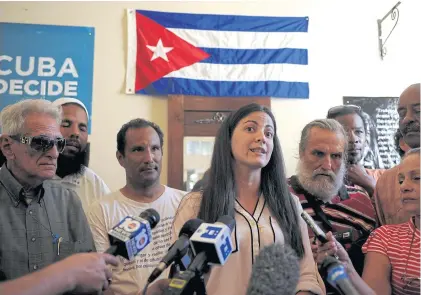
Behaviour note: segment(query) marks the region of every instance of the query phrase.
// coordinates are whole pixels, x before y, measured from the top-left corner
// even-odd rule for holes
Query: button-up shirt
[[[222,266],[214,265],[209,275],[206,287],[209,295],[241,295],[246,294],[253,263],[263,247],[276,243],[285,244],[283,232],[281,227],[271,213],[265,201],[264,196],[261,196],[252,215],[246,210],[236,200],[235,209],[235,217],[236,225],[232,234],[233,251],[226,263]],[[310,243],[305,222],[299,217],[299,225],[305,252],[300,262],[300,276],[296,291],[309,291],[315,294],[325,294],[325,287],[317,271],[316,265],[312,255]],[[173,226],[173,240],[175,241],[184,223],[190,219],[197,218],[199,212],[202,196],[200,192],[196,192],[188,194],[184,197],[177,211]],[[291,195],[297,208],[297,213],[301,215],[302,209],[297,196]]]
[[[5,164],[0,170],[0,271],[4,273],[7,279],[14,279],[49,265],[75,253],[82,252],[95,251],[92,235],[80,201],[75,192],[58,184],[44,182],[35,195],[31,202],[26,202],[25,192],[22,186],[13,176]]]

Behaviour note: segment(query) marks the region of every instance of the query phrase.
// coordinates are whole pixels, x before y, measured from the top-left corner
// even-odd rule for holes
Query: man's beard
[[[59,177],[63,178],[68,175],[77,174],[82,174],[83,172],[84,166],[86,166],[86,160],[87,158],[86,151],[81,151],[83,152],[76,153],[74,156],[70,157],[63,154],[60,154],[57,161],[57,169],[56,173]]]
[[[313,170],[307,166],[305,162],[300,159],[297,165],[297,174],[298,180],[304,189],[324,202],[331,201],[332,198],[337,195],[344,182],[344,178],[346,171],[345,163],[342,163],[340,168],[336,175],[333,171],[328,171],[321,169]],[[315,176],[322,173],[330,175],[330,177],[326,176]]]

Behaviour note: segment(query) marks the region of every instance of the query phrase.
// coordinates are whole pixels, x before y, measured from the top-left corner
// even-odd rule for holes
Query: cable
[[[143,290],[142,295],[146,295],[147,294],[147,290],[150,284],[151,283],[147,282]]]

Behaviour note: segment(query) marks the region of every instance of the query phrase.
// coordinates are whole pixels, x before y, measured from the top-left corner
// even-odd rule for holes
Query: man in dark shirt
[[[35,99],[33,100],[24,100],[4,108],[0,115],[0,123],[1,129],[0,148],[7,161],[0,170],[0,270],[7,280],[16,278],[37,270],[78,252],[86,252],[95,250],[92,235],[79,199],[74,191],[46,181],[55,175],[58,156],[65,146],[65,141],[60,132],[61,112],[47,100]]]

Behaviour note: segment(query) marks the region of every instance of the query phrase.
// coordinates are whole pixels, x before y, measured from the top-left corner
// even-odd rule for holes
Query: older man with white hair
[[[93,238],[79,199],[75,192],[60,185],[46,181],[55,176],[58,156],[65,146],[65,141],[60,132],[61,114],[60,109],[47,100],[35,99],[24,100],[4,108],[0,114],[1,135],[0,140],[0,148],[7,161],[0,170],[0,272],[7,280],[16,278],[35,271],[78,252],[87,252],[95,250]]]
[[[59,155],[55,180],[59,182],[66,187],[75,190],[81,200],[83,207],[86,213],[91,204],[95,201],[99,201],[103,196],[112,193],[101,177],[88,167],[87,161],[89,157],[88,144],[88,127],[89,117],[88,112],[84,104],[79,99],[64,97],[54,101],[52,104],[62,109],[62,120],[60,128],[61,133],[66,140],[66,145],[62,153]]]
[[[308,123],[302,131],[299,147],[299,161],[297,167],[297,174],[289,178],[290,191],[299,197],[304,210],[311,215],[325,232],[331,231],[347,250],[357,270],[361,274],[363,268],[364,258],[361,247],[375,226],[375,211],[370,199],[365,191],[344,185],[344,177],[346,169],[346,161],[348,140],[346,132],[338,121],[331,119],[320,119]],[[317,246],[312,244],[313,251],[316,255]],[[309,229],[309,236],[314,238],[314,233]]]

